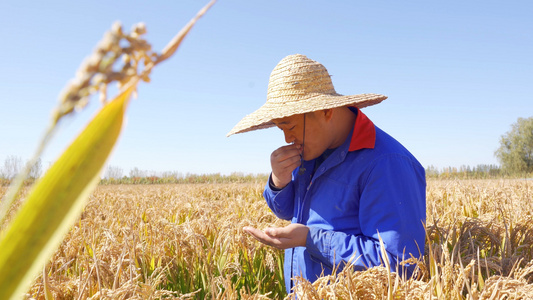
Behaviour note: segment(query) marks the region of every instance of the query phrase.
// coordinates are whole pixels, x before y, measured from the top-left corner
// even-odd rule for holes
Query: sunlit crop
[[[209,298],[228,299],[277,299],[296,296],[285,294],[282,277],[283,252],[262,245],[245,234],[241,228],[248,225],[260,228],[285,225],[271,213],[262,198],[263,182],[228,184],[101,185],[94,192],[82,214],[29,292],[28,297],[44,299],[46,291],[57,299],[156,299],[160,298],[195,299]],[[426,254],[423,262],[419,262],[418,278],[406,280],[380,267],[361,272],[346,269],[336,276],[323,277],[312,284],[303,280],[295,292],[300,298],[319,299],[458,299],[526,299],[533,296],[533,200],[532,194],[533,180],[429,180],[428,185]]]

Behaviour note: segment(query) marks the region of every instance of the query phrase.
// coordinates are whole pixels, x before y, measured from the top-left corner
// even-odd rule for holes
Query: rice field
[[[73,226],[64,241],[26,295],[26,299],[46,299],[46,295],[59,299],[279,299],[287,298],[316,299],[533,299],[533,181],[513,179],[485,180],[430,180],[427,189],[427,236],[424,261],[419,261],[416,278],[405,280],[381,266],[357,273],[348,267],[335,276],[325,276],[313,283],[302,280],[294,292],[286,296],[282,273],[283,252],[258,243],[242,231],[243,226],[267,227],[287,225],[271,213],[262,198],[263,182],[204,184],[124,185],[100,185],[92,195],[80,218]],[[5,191],[6,187],[0,187],[0,197]]]

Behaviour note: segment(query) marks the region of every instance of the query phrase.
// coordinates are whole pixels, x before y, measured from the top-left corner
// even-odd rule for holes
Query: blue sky
[[[499,145],[499,139],[519,117],[533,117],[533,5],[530,1],[261,1],[219,0],[196,25],[173,57],[153,70],[150,84],[142,83],[138,90],[139,97],[132,102],[128,112],[127,124],[108,164],[123,168],[125,176],[132,169],[189,173],[266,173],[270,171],[269,153],[284,143],[282,132],[276,129],[268,129],[226,137],[226,133],[243,117],[265,103],[269,74],[285,55],[300,53],[324,64],[330,73],[337,92],[341,94],[380,93],[388,96],[388,100],[363,110],[375,124],[405,145],[425,167],[432,165],[439,167],[485,164],[497,164],[494,153]],[[59,93],[113,22],[119,20],[127,31],[136,22],[145,22],[148,30],[146,37],[158,52],[208,1],[194,0],[170,1],[23,1],[3,0],[0,5],[0,166],[10,154],[25,160],[30,158],[56,104]],[[95,113],[100,105],[96,98],[85,110],[66,119],[42,157],[44,167],[54,160]]]

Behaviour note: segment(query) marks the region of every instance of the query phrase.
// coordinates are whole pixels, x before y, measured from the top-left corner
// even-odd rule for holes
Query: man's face
[[[319,157],[327,148],[327,140],[325,137],[324,119],[322,116],[321,111],[317,112],[305,113],[305,141],[304,138],[304,114],[295,115],[279,119],[273,120],[277,127],[283,131],[286,143],[290,144],[293,143],[303,147],[303,160],[309,160]]]

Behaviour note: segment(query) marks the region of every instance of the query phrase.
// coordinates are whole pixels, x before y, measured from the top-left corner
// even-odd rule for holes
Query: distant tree
[[[3,169],[2,167],[1,173],[2,177],[10,180],[14,178],[21,170],[23,165],[22,166],[22,162],[21,158],[11,155],[5,159]]]
[[[429,165],[425,170],[426,176],[431,177],[438,177],[439,173],[439,171],[437,167],[433,165]]]
[[[501,164],[504,170],[510,173],[528,173],[533,172],[533,117],[527,118],[518,118],[518,121],[514,124],[512,124],[512,129],[501,137],[500,142],[500,147],[495,151],[495,155]]]
[[[132,178],[138,178],[147,177],[147,172],[139,169],[137,167],[133,167],[135,168],[131,169],[129,173],[131,179]]]
[[[117,166],[115,166],[109,165],[106,170],[104,177],[108,179],[121,179],[123,176],[123,169]]]
[[[29,177],[33,179],[36,179],[40,177],[42,172],[42,165],[40,157],[32,167],[29,174]]]

